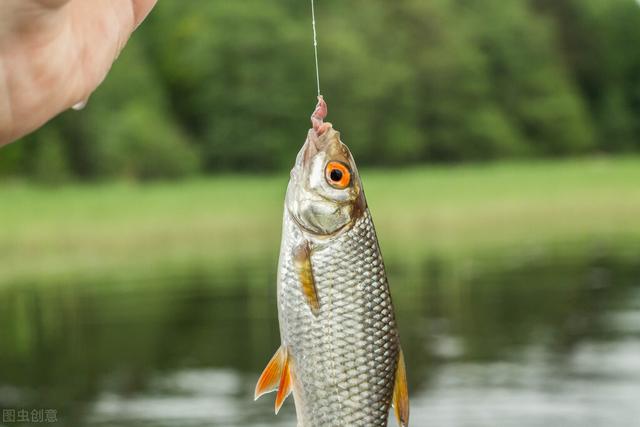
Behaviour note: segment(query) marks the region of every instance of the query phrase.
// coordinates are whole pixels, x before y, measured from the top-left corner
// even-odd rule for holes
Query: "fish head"
[[[366,204],[359,175],[353,157],[348,148],[340,139],[340,133],[334,129],[330,123],[322,123],[323,116],[319,123],[314,121],[314,128],[310,129],[306,142],[299,153],[291,173],[286,200],[286,207],[297,224],[307,232],[319,236],[331,236],[351,226],[364,211]],[[326,103],[324,109],[326,115]]]

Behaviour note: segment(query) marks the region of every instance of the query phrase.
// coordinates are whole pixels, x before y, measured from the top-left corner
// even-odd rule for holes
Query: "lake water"
[[[412,426],[483,427],[627,427],[640,424],[640,253],[617,255],[613,251],[594,250],[580,256],[564,256],[552,251],[505,260],[441,262],[434,258],[408,270],[390,260],[388,267],[409,371]],[[60,426],[245,426],[295,426],[293,403],[289,400],[279,415],[274,417],[272,394],[253,403],[253,389],[259,373],[279,345],[273,266],[265,264],[228,270],[222,275],[196,271],[158,280],[74,282],[59,280],[41,284],[21,283],[0,288],[0,416],[27,410],[52,410]],[[29,423],[0,422],[2,426],[39,424]]]

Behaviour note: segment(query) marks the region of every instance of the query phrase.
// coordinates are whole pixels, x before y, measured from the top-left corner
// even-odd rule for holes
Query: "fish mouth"
[[[340,151],[342,143],[340,139],[340,133],[333,128],[331,123],[323,123],[323,133],[319,134],[315,129],[310,129],[304,147],[304,154],[302,158],[302,166],[305,167],[311,164],[311,160],[320,152],[333,152]]]

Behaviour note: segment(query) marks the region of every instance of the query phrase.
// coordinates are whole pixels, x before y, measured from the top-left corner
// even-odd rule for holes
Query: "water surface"
[[[430,257],[417,267],[405,268],[391,260],[388,267],[409,371],[413,426],[484,427],[585,427],[627,427],[638,423],[640,413],[640,257],[601,249],[564,257],[552,252],[494,262],[461,260],[449,264]],[[279,344],[273,266],[265,264],[226,269],[224,275],[196,271],[142,281],[110,280],[83,281],[53,280],[49,283],[16,283],[0,288],[0,409],[55,408],[59,426],[245,426],[295,426],[293,404],[288,401],[279,416],[273,416],[273,395],[253,403],[253,387],[260,372]]]

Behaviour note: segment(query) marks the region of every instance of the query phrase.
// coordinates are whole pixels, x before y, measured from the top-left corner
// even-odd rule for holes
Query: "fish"
[[[277,282],[277,300],[281,345],[260,376],[255,389],[255,400],[267,393],[276,392],[275,409],[276,415],[288,396],[293,393],[298,427],[384,427],[388,425],[389,409],[393,406],[398,425],[404,427],[409,424],[409,402],[405,361],[401,346],[385,268],[374,225],[354,158],[331,123],[323,121],[327,115],[327,104],[322,96],[318,96],[318,103],[311,117],[312,126],[295,162],[286,191]]]

